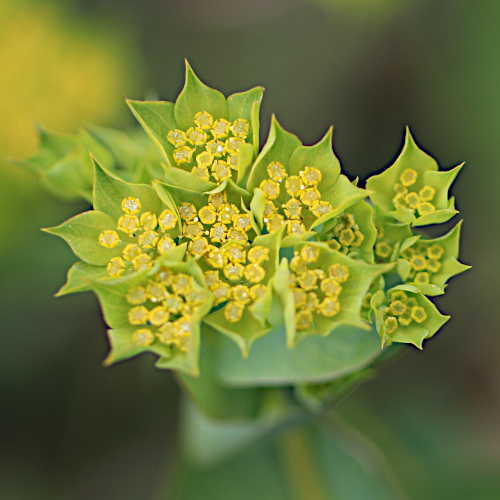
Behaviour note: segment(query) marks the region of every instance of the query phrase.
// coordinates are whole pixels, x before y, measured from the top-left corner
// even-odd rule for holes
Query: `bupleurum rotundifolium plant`
[[[205,330],[217,331],[236,343],[246,358],[254,341],[281,329],[288,350],[301,349],[300,343],[313,336],[328,337],[339,329],[348,327],[381,335],[382,346],[397,342],[421,347],[424,340],[433,336],[450,317],[442,315],[428,297],[443,294],[448,279],[468,268],[458,261],[460,222],[446,235],[430,240],[418,227],[448,222],[457,212],[447,192],[461,167],[441,172],[434,160],[417,147],[408,130],[403,150],[393,165],[383,172],[368,179],[364,190],[340,172],[340,165],[332,149],[332,129],[315,146],[304,146],[296,136],[284,130],[273,116],[267,141],[259,152],[259,111],[263,90],[259,87],[227,97],[202,84],[187,64],[185,85],[175,103],[126,100],[128,105],[157,148],[131,183],[119,177],[120,169],[106,168],[96,152],[94,159],[93,209],[78,215],[59,226],[46,230],[65,239],[81,261],[72,266],[60,295],[92,289],[99,298],[109,330],[110,352],[105,363],[118,361],[148,350],[160,357],[155,365],[191,375],[199,374],[199,353]]]

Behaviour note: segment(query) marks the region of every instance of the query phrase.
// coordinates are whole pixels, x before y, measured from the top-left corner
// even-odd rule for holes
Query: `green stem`
[[[284,468],[287,479],[291,485],[292,493],[295,500],[334,500],[331,495],[327,493],[326,489],[322,483],[319,466],[314,459],[314,454],[307,430],[303,428],[294,427],[284,432],[279,444]]]

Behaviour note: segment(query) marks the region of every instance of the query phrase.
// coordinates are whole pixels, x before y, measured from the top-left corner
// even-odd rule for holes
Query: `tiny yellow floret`
[[[313,315],[311,311],[307,310],[300,310],[296,315],[296,326],[297,330],[304,330],[308,328],[312,325],[313,321]]]
[[[175,243],[173,239],[166,235],[165,235],[158,241],[157,245],[157,249],[160,254],[164,254],[167,251],[175,247]]]
[[[222,118],[222,119],[215,121],[212,128],[212,132],[213,136],[217,139],[219,138],[223,138],[227,136],[229,129],[231,125],[230,122],[225,119]]]
[[[152,266],[151,258],[148,254],[144,253],[142,253],[132,259],[132,263],[135,269],[141,271],[147,269]]]
[[[123,273],[125,266],[125,264],[122,258],[118,257],[111,258],[107,265],[107,272],[112,276],[118,277],[119,276]]]
[[[422,201],[431,201],[434,197],[435,193],[435,189],[430,186],[426,185],[421,189],[420,188],[419,194]]]
[[[239,118],[234,121],[230,128],[231,132],[237,137],[246,138],[248,134],[249,128],[249,122],[243,118]]]
[[[152,325],[159,326],[165,323],[169,320],[169,313],[164,306],[158,306],[154,308],[149,312],[149,321]]]
[[[316,187],[322,179],[322,175],[321,171],[313,167],[306,166],[303,171],[300,175],[303,181],[307,186]]]
[[[399,300],[392,301],[389,306],[391,312],[394,316],[398,316],[401,315],[405,313],[407,309],[407,307],[403,302]]]
[[[154,336],[150,329],[142,328],[143,329],[138,329],[133,333],[132,337],[132,341],[136,346],[145,347],[150,346],[154,341]]]
[[[103,246],[107,248],[114,248],[121,241],[117,232],[115,231],[110,230],[106,230],[99,234],[99,243]]]
[[[174,129],[174,130],[169,131],[167,135],[167,139],[170,143],[176,147],[179,147],[185,144],[186,140],[186,133],[178,129]]]
[[[398,321],[395,317],[391,316],[390,316],[385,319],[384,323],[386,330],[386,334],[391,334],[397,329],[398,325]]]
[[[383,241],[379,242],[375,245],[375,251],[376,255],[382,258],[387,258],[391,255],[392,249],[392,248],[387,242]]]
[[[418,212],[420,216],[426,215],[435,211],[436,209],[432,203],[428,202],[421,202],[416,207]]]
[[[128,197],[123,200],[121,206],[123,211],[128,214],[133,215],[137,214],[141,210],[142,206],[140,200],[136,198],[132,197]]]
[[[174,160],[175,160],[177,164],[187,163],[190,162],[194,151],[189,147],[185,145],[182,146],[174,150],[173,154]]]
[[[130,235],[132,235],[139,227],[139,219],[134,215],[124,215],[119,218],[117,224],[117,229]]]
[[[283,180],[286,175],[286,171],[283,165],[279,162],[274,161],[276,162],[271,162],[267,167],[267,172],[272,181],[280,182]]]
[[[145,249],[150,249],[156,246],[157,243],[159,239],[158,233],[155,231],[151,231],[147,230],[140,235],[138,240],[140,245]]]
[[[256,246],[249,249],[247,257],[250,262],[259,264],[269,259],[269,249],[265,247],[261,246]]]
[[[177,215],[170,209],[165,209],[161,214],[158,220],[160,226],[162,230],[166,231],[167,230],[172,229],[176,226],[177,220]]]
[[[339,263],[335,263],[330,266],[328,272],[330,277],[331,277],[335,278],[338,282],[343,283],[349,278],[349,272],[348,268],[344,265]]]
[[[403,172],[400,177],[401,182],[403,186],[408,187],[412,185],[416,182],[418,175],[418,173],[414,170],[410,168],[406,168]]]
[[[244,274],[246,280],[252,283],[259,283],[265,278],[266,274],[265,270],[257,263],[250,263],[245,267]]]
[[[138,325],[147,324],[149,317],[149,313],[148,309],[144,306],[137,306],[129,309],[128,315],[129,323],[133,325]]]
[[[269,200],[277,199],[280,193],[280,184],[274,181],[269,179],[264,179],[261,183],[259,187],[264,193]]]
[[[337,296],[342,292],[342,287],[338,281],[332,277],[328,277],[330,278],[323,279],[320,284],[320,288],[323,293],[328,296]]]
[[[130,289],[129,290],[126,298],[129,303],[133,305],[139,305],[144,303],[147,299],[147,294],[146,289],[140,286],[137,286]]]
[[[311,263],[316,262],[318,259],[320,255],[320,250],[318,247],[311,245],[306,245],[301,249],[300,254],[301,258],[306,262]]]
[[[427,248],[427,256],[431,259],[439,260],[442,256],[444,252],[444,248],[440,245],[436,243],[432,245]]]
[[[212,126],[213,122],[213,118],[211,114],[205,111],[200,111],[195,114],[194,119],[195,124],[199,127],[203,129],[208,129]]]
[[[228,302],[224,308],[224,315],[226,319],[230,322],[237,322],[242,318],[245,307],[242,303],[231,301],[233,302]]]
[[[424,308],[420,306],[416,306],[412,308],[411,313],[411,318],[417,322],[417,323],[421,323],[425,321],[427,318],[427,314]]]
[[[326,317],[330,317],[334,316],[339,312],[340,308],[340,303],[336,297],[325,297],[319,306],[318,310],[322,315]]]

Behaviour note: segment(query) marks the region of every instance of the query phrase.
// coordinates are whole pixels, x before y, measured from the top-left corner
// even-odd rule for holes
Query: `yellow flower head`
[[[208,112],[204,111],[199,111],[201,112],[196,113],[194,117],[194,121],[195,123],[199,128],[207,130],[208,129],[212,126],[213,122],[213,117]]]
[[[160,226],[162,230],[166,231],[175,227],[177,223],[177,216],[171,209],[167,209],[163,211],[159,217],[158,221]]]
[[[123,200],[121,206],[123,211],[128,214],[133,215],[137,214],[141,210],[142,206],[140,200],[136,198],[132,197],[128,197]]]
[[[99,236],[99,243],[103,246],[107,248],[113,248],[120,243],[120,239],[116,231],[108,230],[104,230]]]

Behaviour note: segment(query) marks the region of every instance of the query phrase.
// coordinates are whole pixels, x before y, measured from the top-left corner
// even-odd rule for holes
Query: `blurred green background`
[[[129,128],[133,123],[121,95],[139,99],[155,95],[172,101],[183,85],[183,57],[187,57],[204,82],[228,94],[258,85],[266,87],[261,118],[264,139],[273,111],[285,128],[298,134],[306,144],[317,142],[331,122],[335,125],[334,146],[346,173],[363,179],[390,163],[401,147],[405,125],[409,125],[418,143],[446,168],[467,162],[452,190],[464,221],[461,260],[475,268],[451,282],[447,295],[435,300],[442,311],[453,318],[435,338],[427,342],[423,353],[409,347],[405,355],[385,368],[340,406],[340,413],[382,449],[411,499],[491,500],[500,498],[500,339],[498,333],[500,219],[498,138],[500,131],[500,5],[497,0],[199,0],[71,0],[0,0],[0,158],[0,308],[1,342],[0,357],[0,498],[17,500],[72,499],[149,499],[176,470],[172,454],[177,442],[176,416],[179,394],[169,373],[156,370],[147,356],[104,370],[100,364],[108,348],[97,302],[91,293],[53,299],[74,257],[63,242],[40,232],[38,228],[55,225],[84,209],[84,205],[60,203],[41,190],[35,178],[9,165],[5,158],[29,156],[37,146],[31,122],[36,119],[53,131],[72,132],[85,122]]]

